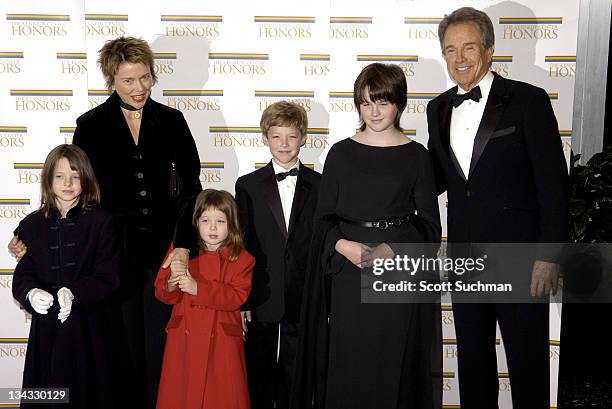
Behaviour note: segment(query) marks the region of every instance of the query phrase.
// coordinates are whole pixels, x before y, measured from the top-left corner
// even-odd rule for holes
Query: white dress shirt
[[[492,73],[488,72],[476,86],[480,86],[482,96],[479,102],[471,100],[467,100],[457,107],[453,107],[452,111],[450,129],[450,145],[454,154],[457,159],[466,178],[468,178],[475,137],[480,124],[491,88],[494,77]],[[467,92],[458,86],[457,94],[463,94]]]
[[[286,229],[288,229],[293,201],[297,180],[297,176],[287,176],[283,181],[277,181],[280,198],[284,216]],[[285,169],[272,160],[275,175],[283,172],[287,172],[294,168],[299,169],[300,161],[298,160],[290,169]]]

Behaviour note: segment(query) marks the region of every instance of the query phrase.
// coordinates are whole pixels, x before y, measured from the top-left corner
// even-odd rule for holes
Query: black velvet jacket
[[[113,93],[105,102],[78,118],[73,143],[83,149],[90,159],[101,189],[101,205],[115,216],[123,252],[136,254],[145,265],[153,266],[161,261],[172,240],[175,247],[194,248],[197,242],[196,232],[191,221],[195,196],[202,190],[199,178],[200,170],[200,161],[195,143],[187,124],[181,112],[156,102],[149,98],[144,107],[138,144],[135,144],[126,121],[121,111],[118,94]],[[132,231],[146,232],[146,235],[131,234]]]

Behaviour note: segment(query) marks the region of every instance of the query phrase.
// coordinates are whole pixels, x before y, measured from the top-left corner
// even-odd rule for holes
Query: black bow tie
[[[480,100],[482,96],[481,91],[479,86],[476,86],[468,92],[464,94],[455,94],[452,98],[452,102],[454,107],[456,108],[462,104],[466,100],[470,99],[476,102]]]
[[[287,176],[298,176],[298,168],[294,168],[286,172],[281,172],[277,174],[276,173],[276,178],[279,182],[284,180]]]

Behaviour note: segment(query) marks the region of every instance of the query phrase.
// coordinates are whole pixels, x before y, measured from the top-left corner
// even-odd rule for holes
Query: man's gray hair
[[[474,23],[479,28],[481,44],[484,49],[488,49],[494,46],[495,42],[495,37],[493,25],[491,20],[487,14],[471,7],[464,7],[456,10],[450,14],[445,16],[439,25],[438,30],[439,39],[443,55],[444,53],[444,36],[449,26],[462,23]]]

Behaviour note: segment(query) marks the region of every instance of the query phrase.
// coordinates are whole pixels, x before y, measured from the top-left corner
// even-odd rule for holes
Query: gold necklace
[[[138,109],[129,104],[125,103],[120,97],[119,99],[119,103],[121,107],[122,108],[130,112],[132,112],[132,118],[135,119],[140,119],[142,115],[142,110],[143,108]]]

